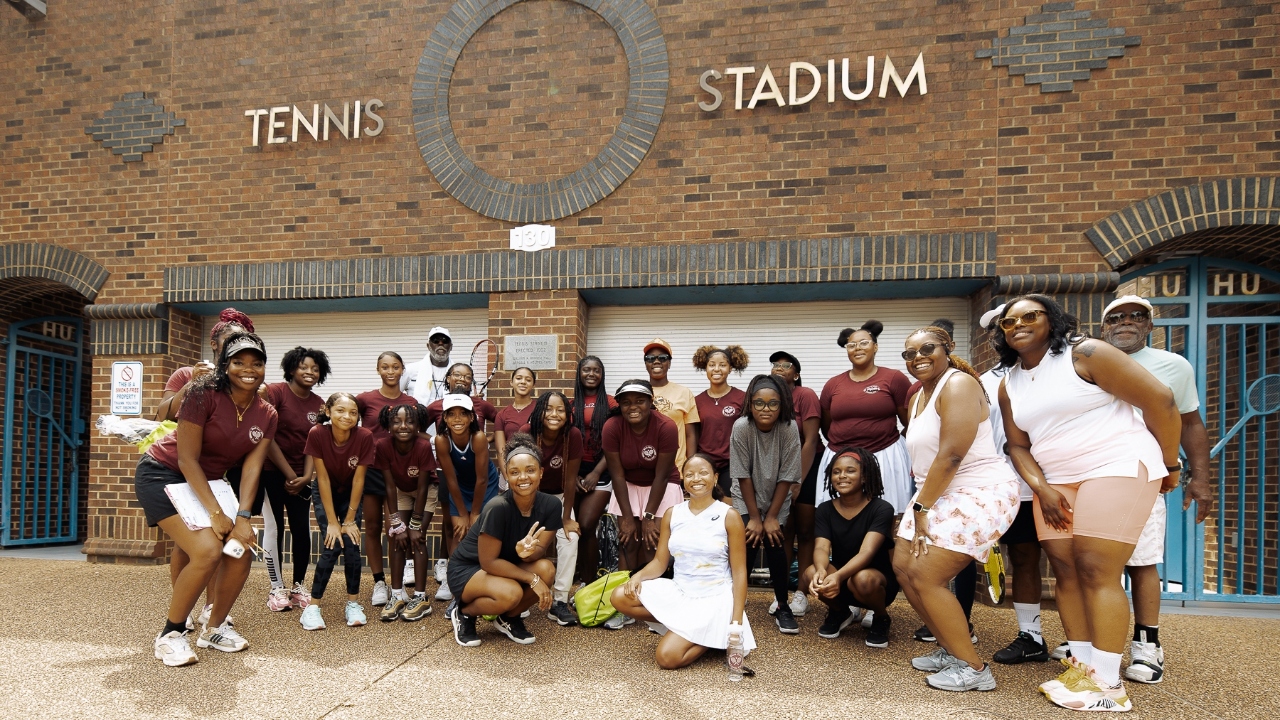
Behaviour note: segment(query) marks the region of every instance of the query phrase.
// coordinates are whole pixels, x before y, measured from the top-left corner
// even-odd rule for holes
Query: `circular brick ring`
[[[422,156],[442,188],[461,203],[487,217],[521,223],[549,221],[572,215],[600,201],[623,183],[645,157],[656,134],[664,110],[669,81],[668,52],[657,19],[644,0],[570,0],[595,12],[613,28],[625,51],[629,72],[628,96],[621,123],[600,153],[572,174],[540,183],[522,184],[499,179],[480,168],[466,155],[454,134],[449,113],[449,89],[456,62],[469,39],[490,19],[521,0],[459,0],[436,26],[419,61],[411,93],[415,136]]]

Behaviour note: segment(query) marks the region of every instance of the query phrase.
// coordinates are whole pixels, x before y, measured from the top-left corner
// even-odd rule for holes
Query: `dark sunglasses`
[[[1145,310],[1136,310],[1128,313],[1118,312],[1112,313],[1105,316],[1104,322],[1110,325],[1119,324],[1127,319],[1135,323],[1143,323],[1150,319],[1150,314]]]
[[[931,356],[941,344],[937,343],[929,343],[921,346],[918,350],[912,349],[905,350],[900,354],[905,361],[909,362],[915,359],[918,355]]]
[[[663,363],[671,361],[671,356],[667,354],[656,354],[652,355],[645,355],[644,358],[645,363],[661,362]]]
[[[1010,316],[999,319],[999,327],[1006,331],[1011,330],[1020,325],[1031,325],[1035,323],[1038,316],[1042,314],[1046,314],[1046,310],[1033,310],[1016,317]]]

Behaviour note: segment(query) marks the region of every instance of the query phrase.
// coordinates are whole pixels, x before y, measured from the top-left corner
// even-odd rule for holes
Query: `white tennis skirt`
[[[640,600],[645,609],[672,632],[692,643],[714,649],[723,649],[727,647],[728,631],[733,609],[733,583],[724,583],[722,591],[711,595],[698,597],[686,594],[675,580],[660,578],[643,582],[640,588]],[[743,641],[746,652],[753,650],[756,644],[745,610],[743,616]]]

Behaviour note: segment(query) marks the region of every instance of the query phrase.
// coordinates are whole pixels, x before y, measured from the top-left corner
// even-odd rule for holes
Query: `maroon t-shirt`
[[[308,435],[324,405],[324,400],[313,392],[309,392],[307,398],[299,398],[291,389],[287,381],[268,385],[266,399],[276,409],[278,416],[278,428],[274,439],[296,474],[304,470],[305,455],[304,451]]]
[[[376,466],[390,475],[399,490],[407,492],[417,492],[419,479],[424,475],[429,483],[437,467],[430,439],[417,434],[409,454],[401,455],[395,447],[394,439],[389,436],[375,440]]]
[[[677,453],[679,446],[679,438],[676,423],[655,410],[651,414],[648,426],[643,434],[636,434],[621,416],[610,417],[602,429],[602,447],[605,452],[619,452],[626,482],[638,486],[651,487],[659,453]],[[681,484],[679,472],[673,464],[667,481],[673,484]]]
[[[345,444],[338,446],[334,441],[331,424],[323,424],[314,426],[308,436],[305,447],[305,454],[321,461],[329,477],[331,490],[335,492],[347,493],[351,492],[353,479],[358,466],[371,467],[376,461],[375,442],[369,428],[357,427],[352,430],[351,436]]]
[[[194,373],[194,368],[189,366],[179,368],[173,372],[166,383],[164,390],[166,392],[176,392],[180,391],[192,380]]]
[[[584,445],[583,465],[589,465],[593,466],[599,462],[601,456],[599,449],[600,439],[592,437],[593,419],[596,402],[596,394],[584,398],[582,426]],[[607,403],[610,410],[618,406],[613,396],[606,394]],[[594,467],[585,469],[588,473]]]
[[[233,401],[228,393],[205,389],[203,402],[189,394],[185,399],[179,411],[178,420],[194,423],[204,429],[199,463],[207,479],[222,478],[228,469],[241,465],[245,457],[261,443],[271,441],[277,433],[278,420],[277,411],[260,396],[256,395],[241,419]],[[165,436],[148,449],[148,454],[171,470],[179,471],[176,431]]]
[[[391,406],[409,404],[416,404],[417,400],[413,396],[403,393],[393,399],[386,398],[379,390],[375,389],[356,396],[356,403],[361,416],[361,426],[368,429],[373,433],[375,440],[390,436],[389,431],[383,429],[379,423],[379,415],[384,408]]]
[[[529,423],[529,419],[536,405],[535,401],[531,402],[522,409],[518,409],[511,405],[505,407],[498,411],[495,421],[495,431],[502,431],[508,440],[519,431],[521,427]]]
[[[496,408],[486,400],[477,396],[473,396],[472,400],[479,427],[482,432],[486,431],[486,422],[495,421],[498,415]],[[437,399],[427,406],[428,419],[431,424],[436,424],[440,419],[443,413],[443,399]]]
[[[792,395],[795,418],[797,425],[801,427],[806,419],[821,419],[821,405],[818,395],[810,388],[803,386],[793,386]]]
[[[728,464],[730,439],[734,422],[745,413],[746,393],[742,390],[731,387],[727,394],[719,398],[714,398],[706,390],[695,397],[700,423],[697,451],[705,454],[714,459],[717,464]]]
[[[539,488],[541,492],[558,495],[563,493],[564,467],[573,460],[581,460],[583,452],[583,440],[581,431],[574,427],[570,427],[566,443],[563,437],[549,445],[544,444],[541,437],[536,438],[543,457],[542,463],[543,475]],[[519,428],[519,432],[531,433],[531,426],[527,424]]]
[[[824,387],[820,400],[823,411],[829,413],[830,425],[828,436],[829,448],[833,450],[843,446],[859,446],[875,453],[895,443],[899,437],[897,408],[905,406],[910,382],[902,372],[880,366],[874,375],[864,382],[856,382],[850,379],[847,372],[843,372],[829,380]]]

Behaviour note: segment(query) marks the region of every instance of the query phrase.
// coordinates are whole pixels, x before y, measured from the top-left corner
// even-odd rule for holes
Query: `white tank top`
[[[959,370],[950,367],[944,374],[937,384],[924,409],[917,416],[916,411],[922,393],[917,393],[911,402],[910,422],[907,429],[906,442],[911,459],[912,473],[917,480],[918,485],[922,486],[939,451],[941,419],[936,407],[936,401],[945,386]],[[983,487],[1016,482],[1017,478],[1003,458],[995,449],[990,422],[988,417],[979,423],[976,437],[966,453],[948,488],[971,487]]]
[[[1048,351],[1035,369],[1027,370],[1019,363],[1009,370],[1005,383],[1015,425],[1030,436],[1032,454],[1050,484],[1068,484],[1099,477],[1139,477],[1141,464],[1146,466],[1149,482],[1167,476],[1160,446],[1130,405],[1099,387],[1084,380],[1075,372],[1069,347],[1057,356]]]
[[[725,518],[734,509],[720,501],[715,501],[707,508],[696,515],[690,510],[688,500],[672,508],[671,525],[668,547],[674,562],[674,582],[690,597],[703,597],[719,594],[726,585],[732,584]]]

